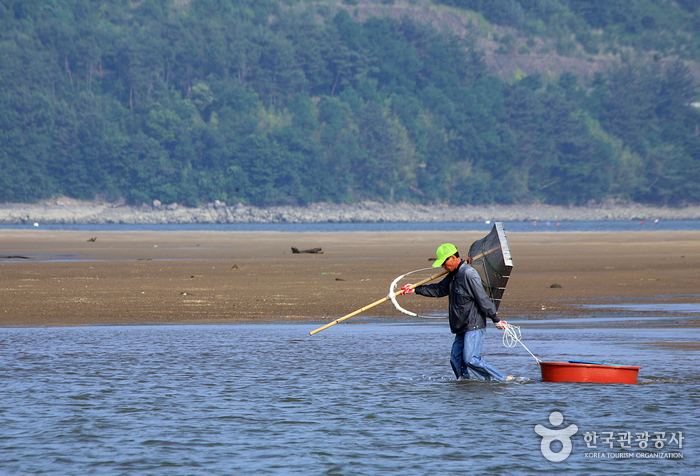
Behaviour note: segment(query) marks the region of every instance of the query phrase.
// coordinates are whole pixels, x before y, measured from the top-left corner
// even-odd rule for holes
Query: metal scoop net
[[[483,238],[474,242],[471,246],[468,254],[471,264],[480,274],[485,290],[498,309],[513,266],[511,255],[502,222],[496,222],[490,233]]]

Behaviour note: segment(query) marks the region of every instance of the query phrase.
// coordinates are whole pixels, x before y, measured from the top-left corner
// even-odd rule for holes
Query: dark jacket
[[[462,260],[458,268],[446,276],[438,283],[422,285],[415,288],[417,294],[430,297],[440,297],[449,296],[449,322],[452,333],[458,333],[480,329],[486,327],[486,316],[494,322],[498,322],[497,309],[484,290],[480,277],[475,269]]]

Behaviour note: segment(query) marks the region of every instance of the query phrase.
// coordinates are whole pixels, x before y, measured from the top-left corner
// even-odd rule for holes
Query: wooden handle
[[[490,254],[501,249],[501,248],[500,244],[499,246],[493,248],[477,255],[473,257],[470,257],[470,261],[474,261]]]
[[[445,275],[449,272],[448,271],[444,271],[442,272],[437,274],[411,285],[409,289],[414,289],[417,287],[437,278]],[[401,290],[394,293],[397,296],[401,294]]]
[[[388,297],[383,297],[385,298],[380,299],[351,313],[344,316],[321,327],[310,332],[310,335],[313,335],[334,325],[350,318],[358,314],[376,306],[388,300]],[[448,271],[444,271],[444,272],[434,275],[410,286],[410,289],[413,289],[418,286],[426,283],[437,278],[445,275]],[[395,292],[395,296],[400,295],[402,291]]]

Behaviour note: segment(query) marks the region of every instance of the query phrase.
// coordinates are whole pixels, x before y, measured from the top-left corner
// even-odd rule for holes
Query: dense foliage
[[[696,39],[700,24],[700,3],[695,0],[437,0],[440,3],[479,12],[490,22],[515,28],[523,37],[542,36],[555,40],[559,54],[572,54],[579,44],[587,53],[619,53],[625,46],[665,56],[674,55],[687,59],[700,60],[700,43]]]
[[[697,89],[683,63],[624,63],[607,74],[588,79],[566,74],[552,82],[532,75],[510,84],[486,74],[483,60],[473,43],[408,20],[370,19],[360,24],[344,11],[307,11],[271,0],[195,0],[176,5],[167,0],[51,0],[14,0],[0,3],[0,201],[27,202],[58,195],[87,199],[98,197],[138,204],[158,200],[196,205],[217,200],[263,205],[320,201],[351,202],[367,199],[421,203],[527,203],[577,204],[612,199],[674,204],[700,201],[700,114],[689,104],[697,98]],[[324,23],[313,16],[325,13]]]

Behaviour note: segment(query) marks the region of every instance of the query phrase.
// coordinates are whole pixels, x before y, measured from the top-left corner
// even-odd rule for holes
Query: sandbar
[[[484,236],[481,232],[325,232],[123,231],[94,231],[4,230],[0,233],[0,327],[19,327],[157,324],[205,324],[296,320],[331,321],[386,296],[393,278],[412,270],[430,267],[436,247],[443,242],[453,242],[459,249],[468,250],[470,244]],[[631,302],[700,303],[700,231],[639,231],[635,232],[553,232],[507,233],[514,266],[498,315],[505,319],[532,319],[584,317],[592,312],[583,304]],[[401,298],[406,308],[422,314],[445,312],[448,301],[412,295]],[[366,316],[396,320],[407,318],[387,302],[368,311]],[[291,249],[322,248],[323,254],[292,253]],[[697,327],[698,319],[685,319],[677,325]],[[427,270],[413,281],[435,274]]]

